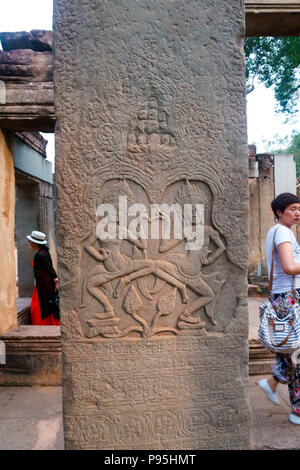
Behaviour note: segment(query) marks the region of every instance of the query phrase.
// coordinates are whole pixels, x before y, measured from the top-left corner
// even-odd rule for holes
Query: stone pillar
[[[243,53],[244,7],[241,0],[179,0],[126,0],[120,3],[101,0],[55,0],[54,5],[56,120],[57,239],[61,296],[64,385],[64,423],[67,449],[245,449],[251,447],[248,388],[248,323],[247,300],[248,234],[248,168],[245,103],[245,73]],[[99,219],[95,209],[104,202],[118,207],[119,196],[127,197],[128,206],[138,202],[148,210],[148,223],[152,229],[151,205],[165,203],[183,210],[185,204],[203,204],[205,208],[204,244],[196,251],[188,249],[187,234],[182,240],[143,238],[135,238],[125,229],[126,239],[97,240],[96,229]],[[118,214],[117,226],[127,227]],[[193,216],[189,223],[195,229]]]
[[[260,214],[259,183],[258,178],[249,178],[249,212],[250,210],[249,219],[249,223],[250,227],[249,234],[249,276],[256,278],[259,273],[259,265],[261,262],[261,248],[260,225],[259,223],[260,219]]]
[[[274,156],[274,197],[276,197],[280,194],[286,192],[296,194],[297,190],[296,163],[292,154],[278,154]]]
[[[0,292],[0,334],[4,333],[17,325],[16,294],[15,250],[14,239],[14,223],[15,201],[15,183],[13,159],[11,154],[7,145],[6,136],[0,127],[0,261],[0,277],[1,281]]]
[[[268,274],[267,269],[265,247],[265,242],[268,231],[275,222],[274,215],[271,208],[271,203],[274,198],[274,168],[273,155],[269,154],[258,154],[257,157],[259,164],[259,203],[260,213],[259,217],[260,235],[261,258],[262,266],[261,273],[265,278]]]
[[[260,218],[259,191],[259,175],[258,162],[256,158],[256,149],[255,145],[248,145],[249,169],[249,257],[248,270],[250,281],[254,278],[256,278],[260,271],[261,267],[261,251],[260,228],[259,222]]]

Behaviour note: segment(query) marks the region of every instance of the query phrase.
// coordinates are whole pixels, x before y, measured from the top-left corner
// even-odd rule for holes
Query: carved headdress
[[[175,201],[177,203],[181,205],[186,204],[203,204],[206,208],[208,205],[208,198],[206,194],[201,190],[199,189],[194,185],[190,183],[188,179],[187,178],[185,184],[181,187],[176,196]]]
[[[192,222],[195,223],[196,221],[196,209],[195,204],[204,204],[204,209],[206,212],[209,204],[209,200],[206,194],[201,190],[191,183],[187,178],[185,183],[179,190],[175,198],[175,203],[179,204],[183,208],[185,204],[192,204],[193,208],[192,209]]]
[[[125,178],[120,181],[115,181],[112,183],[108,183],[107,188],[100,196],[100,204],[107,204],[118,205],[120,196],[127,196],[128,200],[128,205],[132,205],[135,201],[133,193],[130,187]]]

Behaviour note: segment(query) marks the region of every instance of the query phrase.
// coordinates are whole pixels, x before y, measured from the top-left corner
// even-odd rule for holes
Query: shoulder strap
[[[272,249],[272,258],[270,275],[269,284],[268,288],[270,293],[272,290],[273,280],[274,264],[275,248],[276,250],[275,241],[275,236],[279,226],[275,228],[273,236]],[[293,276],[293,290],[295,290],[295,276]]]
[[[275,247],[275,236],[277,231],[279,227],[276,227],[274,231],[272,245],[272,257],[271,266],[269,283],[268,288],[270,293],[272,291],[273,279],[274,265]]]

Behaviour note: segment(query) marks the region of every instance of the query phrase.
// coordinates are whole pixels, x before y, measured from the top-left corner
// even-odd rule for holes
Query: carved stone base
[[[120,337],[120,332],[117,326],[119,324],[120,320],[119,318],[110,318],[106,319],[92,319],[88,321],[88,324],[91,325],[91,326],[87,333],[87,337],[92,337],[100,335],[109,338],[116,337]]]

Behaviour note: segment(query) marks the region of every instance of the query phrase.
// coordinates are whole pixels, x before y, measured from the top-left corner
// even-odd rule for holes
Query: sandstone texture
[[[252,446],[250,431],[250,408],[247,394],[248,366],[247,269],[248,265],[248,165],[245,103],[245,76],[243,52],[244,6],[241,0],[170,1],[166,0],[127,1],[117,5],[105,0],[74,1],[56,0],[54,9],[56,134],[57,234],[62,320],[64,426],[67,449],[246,449]],[[109,203],[117,207],[120,196],[126,197],[129,205],[141,203],[149,215],[152,205],[165,203],[183,210],[186,204],[202,204],[204,208],[204,238],[202,246],[197,251],[188,249],[187,239],[142,237],[142,231],[135,239],[117,216],[117,225],[127,233],[125,239],[99,240],[95,231],[99,221],[96,210],[99,205]],[[149,217],[150,228],[155,222]]]
[[[20,132],[34,132],[38,131],[45,132],[53,132],[55,127],[54,95],[52,82],[30,82],[24,83],[13,81],[4,82],[5,96],[5,103],[0,103],[0,125],[11,131]]]
[[[12,155],[7,145],[6,136],[0,127],[0,222],[0,236],[1,242],[0,247],[1,265],[0,270],[1,276],[0,299],[0,334],[3,333],[16,326],[17,322],[16,301],[16,283],[15,264],[14,253],[14,215],[15,193],[15,187],[14,164]]]
[[[8,52],[0,51],[0,80],[10,82],[24,82],[29,81],[46,82],[52,81],[53,71],[53,65],[52,52],[35,52],[31,50],[25,50],[20,49]]]

